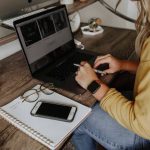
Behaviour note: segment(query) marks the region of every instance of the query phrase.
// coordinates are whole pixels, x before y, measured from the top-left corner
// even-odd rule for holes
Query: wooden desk
[[[19,52],[5,59],[0,62],[1,67],[0,68],[0,106],[5,104],[17,97],[25,91],[40,82],[32,78],[30,74],[24,58],[22,53]],[[104,33],[100,35],[94,36],[83,36],[79,30],[76,34],[75,38],[80,40],[85,46],[88,50],[95,51],[101,54],[105,54],[110,53],[118,58],[127,59],[130,57],[133,52],[134,48],[134,43],[136,35],[135,31],[120,29],[104,27]],[[7,150],[5,149],[14,150],[47,150],[47,148],[41,144],[34,140],[17,129],[7,122],[0,118],[0,149]],[[91,106],[96,100],[89,94],[91,93],[85,92],[82,96],[60,89],[59,88],[58,92],[64,95],[81,102],[86,105]],[[109,75],[105,77],[102,79],[109,84],[112,81],[113,75]]]

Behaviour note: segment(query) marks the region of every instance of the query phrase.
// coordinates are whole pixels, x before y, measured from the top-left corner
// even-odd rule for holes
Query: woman
[[[136,41],[136,51],[139,56],[139,62],[135,62],[125,61],[117,59],[110,55],[100,56],[96,58],[94,66],[96,68],[101,64],[105,63],[109,63],[109,69],[105,70],[106,73],[113,73],[122,70],[134,72],[136,73],[136,77],[134,91],[134,100],[131,100],[124,96],[115,89],[109,87],[99,79],[95,73],[90,65],[86,62],[82,62],[75,78],[78,83],[84,88],[92,92],[93,96],[96,98],[99,103],[96,103],[93,107],[91,115],[88,117],[74,133],[72,139],[74,145],[77,150],[95,150],[97,141],[107,149],[112,150],[122,150],[126,149],[130,150],[134,149],[145,150],[150,150],[150,0],[139,0],[137,2],[139,6],[140,13],[137,21],[136,26],[138,34]]]

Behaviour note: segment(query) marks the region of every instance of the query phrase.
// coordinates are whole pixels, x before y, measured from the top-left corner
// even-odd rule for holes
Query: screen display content
[[[32,73],[34,73],[40,69],[44,69],[44,67],[50,67],[60,59],[68,55],[73,52],[73,48],[75,47],[72,35],[70,30],[69,23],[67,18],[67,14],[64,8],[62,8],[62,9],[54,11],[49,11],[46,13],[40,13],[36,16],[28,20],[26,20],[18,25],[17,24],[18,33],[20,36],[26,57],[29,63],[30,68]]]

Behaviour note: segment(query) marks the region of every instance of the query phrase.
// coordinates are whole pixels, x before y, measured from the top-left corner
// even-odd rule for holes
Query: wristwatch
[[[95,94],[97,90],[101,87],[100,83],[99,83],[95,80],[93,81],[89,84],[87,88],[88,90],[89,91],[93,94]]]

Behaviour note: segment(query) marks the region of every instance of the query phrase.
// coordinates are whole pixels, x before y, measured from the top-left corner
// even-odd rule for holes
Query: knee
[[[73,142],[71,143],[76,143],[76,141],[80,141],[82,136],[85,136],[87,134],[86,131],[86,125],[84,124],[88,124],[86,122],[86,120],[73,132],[71,141]]]
[[[73,133],[73,135],[77,136],[83,134],[84,134],[85,131],[84,124],[83,122]]]
[[[84,130],[81,124],[73,133],[72,136],[71,141],[74,146],[79,145],[77,144],[81,142],[79,142],[81,139],[82,135],[84,135]]]

